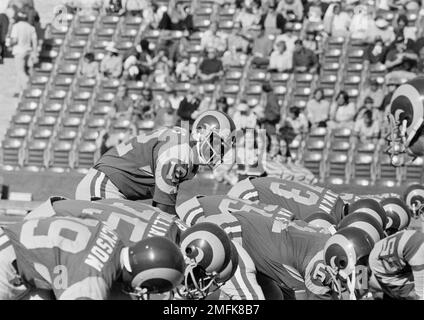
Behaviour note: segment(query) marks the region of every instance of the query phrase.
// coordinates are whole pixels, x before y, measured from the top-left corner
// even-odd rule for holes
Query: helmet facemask
[[[197,134],[198,140],[196,146],[199,159],[202,165],[208,165],[211,169],[215,169],[217,167],[225,161],[225,156],[232,150],[234,137],[225,139],[219,133],[215,128],[211,128],[204,134]]]
[[[219,274],[215,272],[209,273],[202,267],[197,264],[193,259],[188,258],[186,259],[187,265],[185,270],[184,279],[184,286],[179,289],[178,293],[182,296],[188,299],[193,300],[197,300],[204,299],[211,294],[217,290],[221,285],[217,282]]]
[[[390,133],[385,137],[388,142],[390,146],[384,151],[390,155],[392,165],[396,167],[407,165],[413,162],[417,157],[409,148],[420,135],[419,132],[421,128],[423,123],[423,119],[421,119],[414,124],[411,131],[407,135],[407,119],[400,120],[396,120],[393,114],[389,114],[388,117],[389,121]]]

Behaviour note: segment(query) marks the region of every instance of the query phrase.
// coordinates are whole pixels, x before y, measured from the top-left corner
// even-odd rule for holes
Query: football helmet
[[[338,292],[340,299],[343,291],[348,290],[351,300],[356,300],[355,290],[356,278],[356,271],[359,265],[363,267],[368,265],[368,257],[375,243],[368,233],[358,228],[352,227],[345,227],[329,238],[326,243],[324,249],[324,260],[330,275],[332,277],[334,289],[337,293]]]
[[[415,216],[421,215],[424,214],[424,186],[423,186],[419,184],[412,184],[405,190],[403,198],[406,204],[410,209],[414,215]]]
[[[235,140],[236,127],[232,119],[225,113],[218,111],[206,111],[199,116],[195,121],[192,127],[191,135],[193,140],[197,142],[196,147],[200,165],[207,165],[213,168],[215,168],[225,161],[226,164],[234,164],[233,147]]]
[[[371,199],[360,199],[349,205],[349,214],[358,211],[366,213],[370,215],[376,219],[382,227],[384,231],[387,223],[387,217],[385,212],[381,205],[375,200]]]
[[[331,232],[330,233],[335,232],[335,227],[337,224],[337,222],[335,218],[327,213],[323,212],[315,212],[303,220],[313,227],[322,228]]]
[[[224,277],[228,275],[227,265],[235,260],[231,260],[232,256],[232,248],[231,241],[223,229],[214,223],[204,222],[195,225],[191,227],[181,235],[181,241],[180,245],[182,253],[185,257],[186,265],[184,286],[180,294],[189,299],[202,299],[215,291],[220,285],[220,277]]]
[[[393,95],[391,102],[389,118],[390,132],[386,138],[388,140],[389,146],[386,151],[390,155],[392,165],[397,166],[401,166],[406,164],[417,157],[424,155],[424,138],[423,134],[424,112],[424,77],[417,77],[400,86],[396,90]]]
[[[338,228],[339,230],[346,227],[352,227],[360,229],[366,232],[373,240],[374,244],[379,241],[385,237],[384,231],[379,223],[375,218],[364,212],[357,211],[347,216],[339,223]]]
[[[141,300],[148,299],[149,294],[163,293],[171,290],[182,283],[184,276],[184,269],[185,267],[184,258],[178,246],[168,239],[164,237],[151,237],[141,241],[130,247],[124,248],[121,256],[123,261],[123,281],[126,285],[125,291],[134,299]]]
[[[235,245],[231,240],[231,255],[230,260],[226,267],[225,267],[223,271],[220,272],[218,276],[218,280],[220,284],[224,284],[227,281],[232,278],[232,277],[235,273],[238,267],[238,253]]]
[[[411,213],[409,209],[402,200],[398,198],[391,197],[383,200],[380,203],[385,211],[387,216],[388,221],[386,227],[386,234],[390,235],[407,228],[409,226],[411,218]]]

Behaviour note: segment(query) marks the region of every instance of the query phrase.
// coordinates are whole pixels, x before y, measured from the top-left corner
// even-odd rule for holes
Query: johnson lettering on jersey
[[[250,212],[269,217],[277,217],[290,220],[293,219],[293,214],[289,211],[279,206],[270,204],[254,203],[250,201],[230,197],[226,195],[216,195],[212,196],[196,196],[182,203],[175,208],[178,215],[183,221],[189,225],[195,224],[201,217],[221,213],[230,213],[239,211]]]
[[[343,216],[342,207],[338,208],[339,204],[344,204],[336,193],[329,189],[314,185],[303,184],[299,182],[284,180],[277,178],[266,177],[262,178],[250,178],[240,181],[230,189],[227,196],[263,203],[277,205],[292,212],[297,218],[302,220],[314,213],[321,211],[332,215],[339,222]]]
[[[94,166],[94,168],[104,173],[127,199],[133,200],[148,199],[153,198],[153,201],[168,205],[175,205],[179,183],[193,178],[197,172],[197,167],[194,163],[194,155],[189,142],[189,133],[184,129],[175,127],[171,129],[162,129],[154,131],[150,133],[142,134],[116,146],[103,155]]]
[[[16,254],[19,273],[26,284],[35,288],[53,290],[57,299],[106,299],[112,284],[120,273],[120,254],[123,244],[119,239],[117,234],[107,225],[99,221],[90,219],[84,220],[71,217],[51,217],[45,218],[28,220],[4,228],[5,232],[10,239]]]

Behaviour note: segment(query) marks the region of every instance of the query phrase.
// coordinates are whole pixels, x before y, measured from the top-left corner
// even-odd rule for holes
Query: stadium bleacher
[[[2,144],[2,158],[4,170],[22,169],[63,171],[76,170],[83,173],[98,159],[102,132],[124,130],[129,123],[112,121],[111,112],[118,88],[122,85],[122,80],[102,81],[82,78],[79,74],[84,54],[92,51],[97,61],[103,59],[106,45],[113,40],[122,54],[145,37],[155,46],[164,34],[176,39],[182,36],[182,32],[153,30],[146,26],[141,17],[109,15],[102,13],[98,15],[67,15],[67,24],[60,28],[49,27],[40,52],[40,62],[31,76],[28,87],[22,95],[15,114],[12,119]],[[367,80],[372,77],[384,84],[385,67],[364,64],[364,45],[357,41],[342,37],[321,37],[323,52],[320,57],[321,68],[318,75],[306,74],[272,73],[251,64],[251,56],[243,66],[236,65],[228,67],[222,80],[215,84],[202,86],[204,92],[211,102],[224,95],[230,105],[238,104],[242,98],[250,105],[265,104],[261,86],[264,81],[269,81],[281,103],[283,112],[293,105],[303,108],[316,87],[323,88],[326,99],[333,99],[339,90],[344,89],[355,103]],[[356,183],[360,185],[398,185],[404,181],[423,181],[423,162],[421,158],[403,169],[391,168],[382,150],[384,141],[372,146],[356,145],[349,130],[334,130],[320,128],[311,131],[303,141],[294,141],[290,147],[294,158],[317,175],[321,182],[336,183]],[[198,61],[201,55],[200,40],[203,33],[213,22],[217,22],[220,31],[230,33],[234,25],[236,8],[232,6],[217,6],[211,1],[191,1],[194,9],[194,26],[200,30],[190,36],[186,50],[191,60]],[[131,97],[140,97],[141,90],[146,84],[141,81],[128,81],[126,85]],[[298,35],[304,34],[307,28],[307,19],[303,22],[289,23],[286,27]],[[176,94],[184,94],[190,86],[189,82],[180,82],[175,85]],[[422,19],[414,13],[408,13],[409,24],[419,26]],[[154,95],[167,95],[163,87],[153,86]],[[392,12],[378,12],[389,19]],[[146,127],[141,129],[149,129],[150,125],[146,123]]]

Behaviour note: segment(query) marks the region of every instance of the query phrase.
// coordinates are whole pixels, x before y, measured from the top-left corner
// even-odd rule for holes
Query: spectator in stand
[[[241,25],[239,22],[235,22],[231,33],[228,35],[227,40],[228,43],[227,48],[234,51],[234,52],[238,49],[243,52],[247,54],[250,42],[250,38],[249,38],[243,34]]]
[[[244,2],[240,5],[242,6],[240,10],[236,13],[234,21],[235,23],[239,22],[244,33],[245,32],[246,32],[252,27],[259,24],[261,16],[253,13],[253,12],[252,8],[249,8]]]
[[[276,11],[276,5],[275,1],[269,1],[266,6],[265,13],[261,16],[260,23],[261,27],[265,30],[265,34],[277,34],[284,33],[285,29],[286,20],[284,18],[282,14]]]
[[[417,66],[415,72],[418,76],[423,76],[424,74],[424,47],[422,47],[419,51],[418,55],[418,59]]]
[[[369,61],[370,64],[375,64],[379,63],[383,64],[385,61],[385,56],[387,51],[387,47],[385,46],[383,41],[381,38],[377,37],[374,42],[373,44],[369,44],[366,49],[365,51],[364,58],[365,60]]]
[[[241,48],[239,48],[231,47],[230,49],[225,52],[222,58],[223,67],[226,68],[232,66],[244,66],[248,58],[247,54],[243,52]]]
[[[296,135],[300,135],[303,136],[309,131],[309,124],[307,118],[300,108],[296,106],[292,106],[289,110],[289,114],[287,118],[288,123],[292,126]]]
[[[289,29],[291,30],[287,30],[284,34],[280,35],[277,36],[275,40],[274,49],[276,49],[276,46],[278,42],[283,41],[285,42],[286,50],[290,52],[291,53],[293,53],[295,47],[295,43],[298,38],[293,31],[293,30]]]
[[[186,3],[180,2],[176,3],[176,0],[170,0],[168,6],[168,10],[163,15],[158,27],[159,29],[170,30],[175,30],[186,31],[186,33],[190,34],[195,31],[193,23],[193,18],[190,12],[190,10]]]
[[[345,37],[349,34],[349,29],[351,21],[351,18],[347,12],[341,11],[341,7],[340,3],[331,3],[328,7],[323,20],[324,28],[325,32],[331,36],[336,37],[340,36]]]
[[[408,40],[409,41],[408,45],[408,49],[411,46],[416,39],[416,27],[410,26],[408,26],[408,19],[406,15],[402,14],[400,14],[397,19],[395,25],[394,30],[396,37],[402,37]]]
[[[216,110],[223,112],[227,114],[228,114],[229,109],[229,105],[225,96],[221,96],[221,97],[217,99],[216,104]]]
[[[183,98],[182,96],[178,95],[177,96],[177,91],[173,88],[168,86],[168,87],[165,88],[165,93],[166,91],[168,101],[170,102],[170,106],[175,110],[178,110],[180,104]]]
[[[123,62],[118,50],[114,44],[109,44],[106,48],[107,53],[101,62],[100,67],[100,71],[102,76],[106,78],[113,79],[117,79],[121,77],[123,69]]]
[[[271,53],[269,63],[268,70],[272,72],[283,72],[291,70],[293,67],[293,59],[292,52],[286,50],[286,45],[284,41],[279,41],[276,46],[278,48]]]
[[[377,143],[380,133],[380,122],[377,120],[373,120],[373,114],[371,110],[367,110],[362,117],[355,122],[354,129],[354,134],[360,141],[365,142],[372,142]]]
[[[215,49],[208,49],[207,57],[203,58],[199,65],[197,72],[197,74],[201,82],[214,82],[220,79],[224,74],[223,65],[221,60],[217,56]]]
[[[149,1],[145,0],[123,0],[122,5],[123,8],[127,14],[134,16],[142,16],[143,12],[149,5]]]
[[[106,8],[106,12],[111,15],[112,14],[118,14],[120,15],[124,13],[124,9],[122,5],[122,1],[120,0],[109,0],[109,2]]]
[[[283,17],[288,21],[302,21],[303,19],[304,9],[301,0],[280,0],[280,1],[277,8],[277,12],[282,13]]]
[[[195,77],[197,71],[196,70],[196,65],[190,60],[188,54],[184,54],[180,57],[180,61],[177,62],[175,72],[178,80],[182,82],[186,82],[189,81]]]
[[[279,122],[281,118],[281,109],[279,104],[278,99],[273,90],[273,88],[270,83],[265,83],[262,85],[262,89],[265,94],[265,107],[263,123],[267,134],[274,139],[276,134],[276,126]]]
[[[349,97],[346,91],[340,91],[330,108],[330,121],[329,126],[332,128],[339,128],[343,127],[348,128],[352,128],[353,124],[354,117],[356,113],[355,103],[349,102]]]
[[[315,55],[319,55],[322,51],[321,42],[317,41],[317,32],[309,29],[306,32],[306,37],[303,41],[303,46],[308,49],[312,51]]]
[[[19,93],[25,89],[28,79],[27,69],[29,60],[34,59],[34,60],[38,57],[37,48],[38,44],[36,31],[34,27],[27,22],[28,18],[26,14],[19,12],[17,15],[17,22],[13,25],[10,36],[11,40],[11,44],[13,47],[12,52],[14,56],[17,79],[17,88],[14,97],[19,97]]]
[[[364,103],[366,98],[369,97],[373,99],[374,107],[375,107],[379,108],[383,102],[384,94],[383,90],[380,85],[376,79],[370,79],[369,82],[369,86],[366,86],[365,90],[361,91],[361,93],[358,99],[358,104],[359,106],[363,104]]]
[[[257,127],[258,123],[256,115],[254,113],[248,105],[246,101],[247,100],[242,99],[235,107],[235,110],[232,116],[233,119],[237,129],[239,130],[250,129],[254,129]]]
[[[321,88],[317,88],[314,92],[313,98],[307,102],[306,107],[306,116],[308,120],[312,127],[327,127],[327,123],[329,119],[330,107],[330,102],[324,98],[324,90]]]
[[[320,27],[322,27],[323,22],[322,18],[323,16],[323,12],[321,2],[318,0],[311,0],[307,2],[307,7],[305,8],[305,12],[307,12],[307,26],[308,30],[317,31],[318,31]]]
[[[209,29],[204,32],[201,38],[201,43],[200,41],[201,48],[202,50],[206,50],[210,48],[212,48],[216,49],[219,53],[222,53],[226,50],[227,46],[227,40],[226,36],[223,32],[219,31],[218,30],[218,22],[214,22],[210,25]]]
[[[399,81],[398,83],[397,79],[389,79],[389,80],[386,84],[388,89],[386,94],[383,99],[382,103],[380,107],[380,110],[386,114],[387,114],[391,111],[389,110],[390,106],[390,103],[394,92],[397,88],[399,85]]]
[[[375,20],[375,29],[371,33],[369,39],[370,37],[370,42],[374,42],[378,39],[382,40],[385,46],[389,46],[395,39],[396,38],[393,27],[389,26],[389,22],[383,18],[378,16]]]
[[[412,72],[415,67],[417,63],[418,58],[416,53],[412,50],[408,49],[405,43],[405,39],[402,37],[398,37],[395,41],[395,46],[387,52],[386,60],[385,64],[388,72],[386,75],[386,81],[391,78],[404,79],[410,80],[415,77],[415,73]]]
[[[93,52],[89,52],[84,55],[84,58],[81,66],[80,73],[81,76],[87,78],[97,78],[99,75],[99,64],[95,59]]]
[[[143,18],[146,24],[148,25],[153,29],[158,29],[159,25],[162,20],[164,14],[167,10],[165,6],[160,6],[155,2],[154,2],[144,10],[143,11]]]
[[[363,5],[358,5],[360,6],[355,7],[354,14],[351,21],[349,26],[350,36],[352,39],[361,40],[366,43],[373,42],[373,38],[375,29],[376,29],[375,22],[372,16],[373,12]]]
[[[164,127],[171,128],[175,126],[177,122],[177,119],[176,110],[172,108],[172,107],[169,101],[166,101],[164,107],[158,109],[155,120],[155,129],[163,128]]]
[[[310,50],[304,47],[302,40],[296,40],[295,44],[295,48],[293,54],[293,67],[295,72],[304,73],[316,73],[318,68],[318,59],[316,55]]]
[[[130,119],[133,112],[134,106],[134,100],[130,97],[128,88],[125,86],[120,86],[117,93],[117,100],[116,98],[114,103],[115,113],[115,118],[119,118],[124,117]]]
[[[6,57],[7,49],[6,44],[6,40],[9,30],[9,18],[7,14],[5,13],[0,13],[0,64],[3,64],[4,58]]]
[[[252,63],[253,64],[260,67],[263,66],[267,66],[269,63],[269,57],[271,53],[273,48],[273,44],[269,37],[265,32],[265,28],[261,27],[261,30],[258,36],[254,39],[252,51],[253,58]]]
[[[190,125],[191,126],[198,115],[198,109],[201,101],[198,97],[198,88],[192,85],[188,90],[186,95],[182,100],[180,103],[177,113],[178,116],[181,121],[188,121]]]
[[[171,81],[172,81],[172,79],[170,71],[170,63],[166,57],[165,55],[161,60],[156,63],[154,71],[152,75],[153,82],[159,86],[163,86]]]
[[[365,112],[370,111],[371,111],[373,120],[379,122],[382,120],[380,111],[378,107],[375,107],[373,98],[371,97],[366,97],[362,106],[357,112],[354,118],[355,123],[362,119],[364,116]]]
[[[144,76],[152,73],[154,61],[151,55],[151,51],[149,48],[149,43],[147,39],[142,39],[139,44],[129,50],[124,57],[124,71],[129,72],[130,68],[136,67],[137,71],[136,80],[138,80]]]

